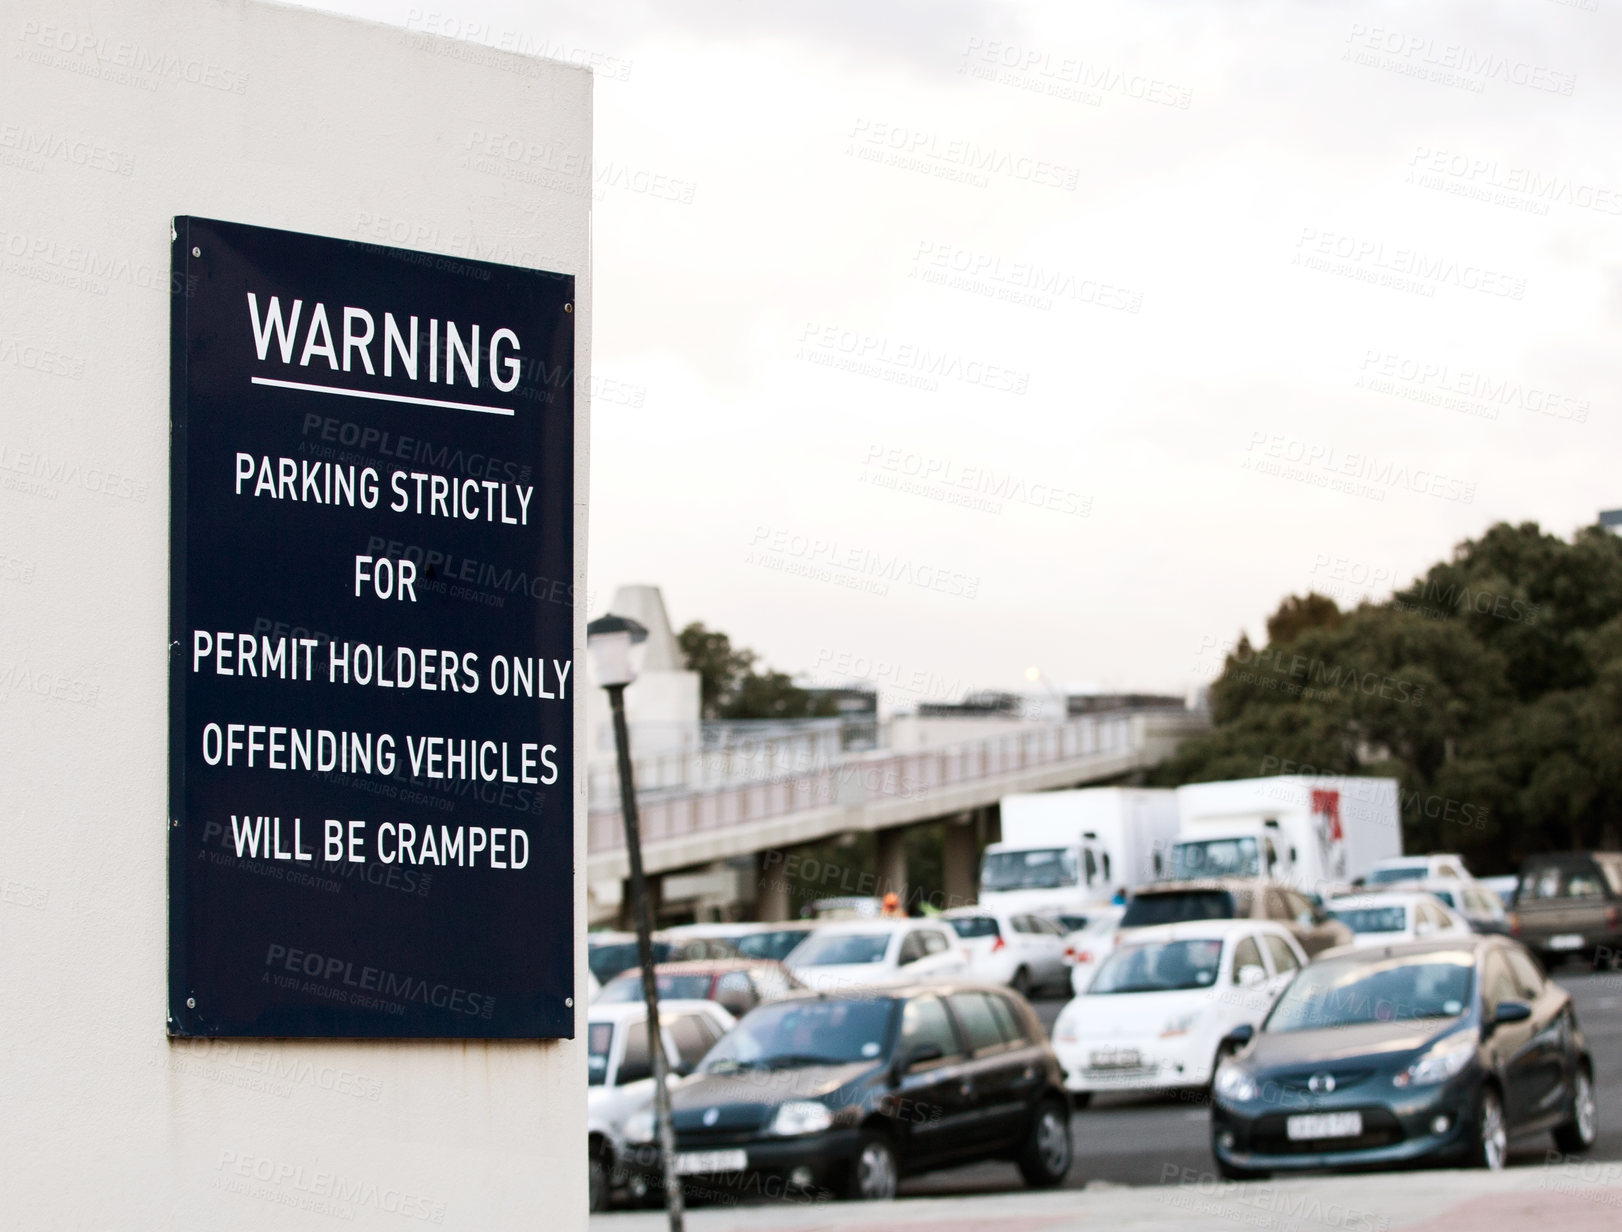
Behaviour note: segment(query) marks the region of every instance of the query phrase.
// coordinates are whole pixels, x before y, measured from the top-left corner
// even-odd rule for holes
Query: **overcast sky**
[[[591,582],[596,613],[621,583],[659,584],[676,625],[703,619],[787,671],[871,677],[892,706],[978,687],[1023,687],[1029,667],[1061,685],[1182,691],[1214,676],[1224,648],[1294,591],[1379,596],[1500,518],[1567,533],[1622,501],[1617,395],[1622,383],[1622,147],[1618,147],[1618,0],[1351,6],[1259,3],[701,2],[342,0],[322,8],[596,64]]]

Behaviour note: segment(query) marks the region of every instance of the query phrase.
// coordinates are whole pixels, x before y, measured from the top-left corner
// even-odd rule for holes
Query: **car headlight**
[[[832,1113],[823,1103],[812,1101],[797,1100],[784,1103],[778,1110],[772,1122],[769,1133],[780,1136],[796,1136],[821,1132],[831,1127],[833,1120]]]
[[[1232,1102],[1241,1103],[1256,1099],[1259,1094],[1259,1088],[1249,1073],[1239,1065],[1229,1062],[1219,1070],[1214,1086],[1217,1095]]]
[[[1192,1011],[1174,1017],[1166,1022],[1160,1033],[1160,1038],[1168,1038],[1187,1034],[1199,1017],[1198,1011]]]
[[[655,1110],[650,1107],[634,1113],[625,1121],[624,1134],[629,1143],[644,1143],[652,1141],[655,1136]]]
[[[1476,1030],[1465,1030],[1449,1035],[1426,1051],[1411,1065],[1393,1077],[1393,1084],[1398,1087],[1423,1086],[1442,1082],[1460,1073],[1474,1056],[1479,1040]]]

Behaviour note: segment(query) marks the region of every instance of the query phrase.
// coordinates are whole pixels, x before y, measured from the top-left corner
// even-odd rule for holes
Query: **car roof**
[[[624,1002],[596,1003],[590,1006],[588,1012],[588,1021],[621,1023],[627,1020],[646,1020],[646,1007],[643,1001]],[[692,1012],[710,1013],[717,1008],[725,1010],[713,1001],[697,999],[669,999],[660,1001],[660,1015],[662,1020],[668,1015]]]
[[[1438,902],[1430,891],[1402,888],[1334,896],[1325,905],[1331,909],[1338,905],[1350,907],[1371,907],[1383,905],[1411,905],[1421,901]]]
[[[1314,965],[1330,958],[1355,957],[1372,961],[1384,957],[1398,958],[1445,952],[1469,951],[1477,955],[1488,948],[1509,949],[1510,945],[1502,938],[1488,935],[1466,934],[1457,936],[1359,946],[1347,945],[1325,950],[1314,958]]]
[[[783,964],[774,960],[748,957],[683,960],[655,964],[655,975],[680,975],[723,974],[731,971],[764,968],[784,970]],[[617,980],[629,977],[640,980],[640,967],[632,967],[612,978]]]
[[[1257,889],[1277,884],[1261,878],[1237,877],[1224,877],[1187,880],[1152,882],[1133,888],[1130,892],[1131,897],[1193,892],[1205,892],[1240,889]]]
[[[1143,943],[1147,941],[1180,939],[1225,939],[1229,934],[1242,931],[1248,933],[1263,931],[1286,937],[1291,936],[1290,931],[1273,921],[1253,919],[1208,919],[1146,926],[1126,930],[1121,943],[1122,948]]]
[[[825,933],[832,935],[853,933],[896,932],[911,927],[923,926],[946,927],[937,921],[925,919],[873,917],[875,918],[831,920],[820,923],[815,931],[819,935]]]

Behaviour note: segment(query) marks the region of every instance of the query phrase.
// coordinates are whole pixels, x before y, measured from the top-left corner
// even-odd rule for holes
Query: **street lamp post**
[[[624,689],[635,680],[639,647],[647,640],[647,630],[634,619],[608,614],[587,625],[587,647],[599,684],[608,691],[612,712],[622,810],[624,820],[632,896],[654,1081],[655,1114],[670,1231],[683,1232],[684,1214],[681,1187],[675,1169],[675,1151],[667,1078],[669,1067],[663,1045],[651,935],[652,921],[642,862],[637,808],[624,705]]]

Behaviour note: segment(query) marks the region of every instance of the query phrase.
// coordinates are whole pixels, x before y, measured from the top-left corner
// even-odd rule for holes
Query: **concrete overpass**
[[[954,818],[975,824],[948,829],[947,882],[972,889],[979,844],[987,839],[987,810],[1007,794],[1112,782],[1160,762],[1185,738],[1208,727],[1206,715],[1192,712],[1154,709],[1109,713],[1047,723],[1008,721],[1008,731],[922,748],[854,753],[805,769],[742,782],[639,794],[644,861],[649,874],[673,873],[790,848],[849,833],[878,832],[877,885],[905,888],[906,870],[900,837],[908,826]],[[628,875],[622,818],[615,799],[593,798],[588,816],[588,876],[594,918],[602,918],[619,903],[619,886]],[[782,918],[788,914],[787,887],[781,878],[760,878],[758,918]]]

